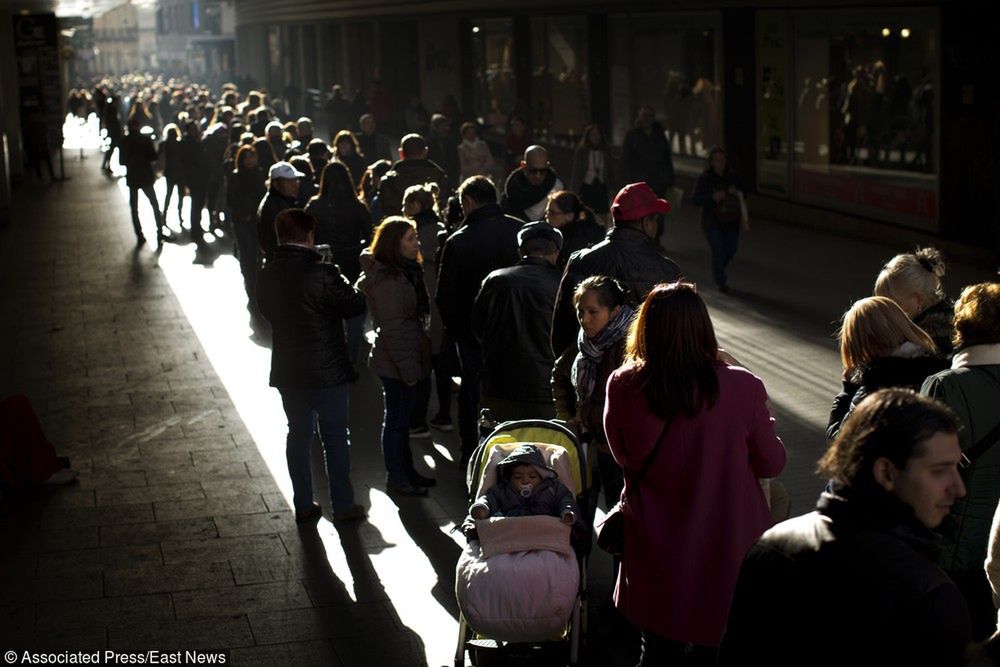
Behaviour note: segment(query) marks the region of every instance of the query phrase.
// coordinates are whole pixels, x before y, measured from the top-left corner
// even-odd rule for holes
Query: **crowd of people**
[[[397,143],[381,131],[372,107],[358,115],[358,133],[343,104],[329,105],[329,145],[308,118],[283,121],[265,94],[225,85],[217,95],[201,86],[139,78],[99,84],[94,96],[110,141],[126,168],[137,240],[144,242],[136,204],[141,190],[153,205],[160,243],[172,238],[151,186],[159,168],[178,202],[189,197],[188,221],[195,244],[204,244],[202,216],[234,237],[253,321],[270,328],[273,345],[271,376],[288,418],[287,456],[297,520],[312,521],[321,511],[313,497],[308,450],[317,427],[323,444],[335,523],[365,518],[350,483],[348,420],[350,384],[358,378],[367,320],[373,334],[366,364],[381,382],[384,402],[381,443],[390,495],[423,496],[438,482],[417,472],[409,442],[452,429],[452,376],[460,378],[457,400],[458,457],[464,467],[479,442],[482,407],[496,420],[560,418],[593,450],[594,473],[609,508],[625,497],[624,551],[616,563],[615,607],[641,634],[641,664],[832,664],[874,656],[891,661],[958,665],[973,642],[988,640],[996,630],[1000,523],[993,521],[1000,494],[1000,283],[969,285],[954,305],[943,292],[944,259],[932,248],[901,254],[886,264],[869,296],[846,311],[840,331],[843,390],[835,399],[827,430],[830,443],[818,470],[829,481],[815,512],[773,526],[766,481],[781,474],[786,458],[762,380],[719,347],[705,301],[663,249],[663,219],[673,205],[664,196],[674,179],[669,146],[651,108],[644,108],[625,142],[626,162],[616,166],[600,126],[588,127],[565,183],[522,122],[496,157],[474,124],[435,114],[428,119],[429,136],[410,132]],[[722,291],[746,216],[746,201],[723,148],[713,149],[693,194],[711,250],[713,280]],[[518,500],[510,489],[473,507],[477,519]],[[542,488],[523,461],[511,461],[511,481]],[[580,519],[561,493],[545,510]],[[612,172],[624,172],[624,187],[612,188]]]

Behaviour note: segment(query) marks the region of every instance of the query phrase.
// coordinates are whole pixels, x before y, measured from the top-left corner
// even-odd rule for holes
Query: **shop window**
[[[508,19],[473,20],[471,24],[474,86],[473,93],[474,113],[487,128],[501,134],[505,133],[508,116],[515,111],[517,100],[513,55],[513,21]]]
[[[900,11],[865,13],[804,12],[794,15],[794,98],[787,101],[793,105],[795,135],[792,150],[793,199],[821,203],[931,229],[936,228],[937,210],[936,148],[937,40],[934,11]]]
[[[570,146],[576,143],[582,130],[591,123],[588,66],[587,20],[582,17],[533,18],[531,23],[532,39],[532,105],[529,122],[537,138],[547,143]]]
[[[612,45],[611,83],[613,102],[612,139],[617,146],[623,143],[625,134],[633,125],[641,106],[651,106],[670,139],[676,168],[700,171],[709,148],[722,142],[722,119],[721,50],[718,14],[636,15],[614,18],[611,23]]]

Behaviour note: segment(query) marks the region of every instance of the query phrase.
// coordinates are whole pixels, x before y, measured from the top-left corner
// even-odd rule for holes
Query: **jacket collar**
[[[607,239],[612,242],[636,245],[647,245],[655,247],[655,243],[641,230],[615,225],[607,234]]]
[[[923,524],[916,518],[913,508],[882,489],[867,490],[845,487],[834,483],[832,492],[826,491],[822,493],[817,504],[818,512],[833,519],[835,528],[866,528],[891,535],[903,541],[932,561],[936,560],[942,548],[943,541],[940,535]]]
[[[468,225],[477,223],[481,221],[490,219],[504,215],[503,211],[498,203],[488,203],[474,210],[465,218],[464,225]]]
[[[518,266],[524,265],[543,266],[555,269],[556,267],[546,259],[541,257],[535,257],[527,256],[529,257],[524,257],[517,262]]]
[[[312,248],[296,244],[281,244],[276,248],[276,253],[286,256],[298,259],[317,261],[322,257],[319,252]]]
[[[1000,344],[988,344],[971,346],[965,348],[955,354],[952,360],[952,368],[955,369],[973,366],[1000,365]]]

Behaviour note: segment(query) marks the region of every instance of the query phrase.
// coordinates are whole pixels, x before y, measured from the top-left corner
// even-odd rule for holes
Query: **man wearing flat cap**
[[[550,380],[554,359],[549,342],[549,331],[561,274],[556,265],[563,241],[561,232],[545,222],[534,222],[523,226],[518,233],[518,243],[521,260],[514,266],[495,270],[486,277],[476,299],[472,315],[473,332],[483,349],[482,393],[481,406],[490,409],[495,420],[550,419],[554,417]]]

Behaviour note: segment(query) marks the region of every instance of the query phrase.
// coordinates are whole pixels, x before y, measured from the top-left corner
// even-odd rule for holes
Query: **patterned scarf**
[[[572,372],[579,406],[586,404],[592,396],[595,386],[599,366],[606,351],[610,349],[626,335],[634,314],[634,310],[626,304],[621,307],[621,311],[592,339],[588,339],[581,328],[578,337],[578,344],[579,352],[574,361]]]

